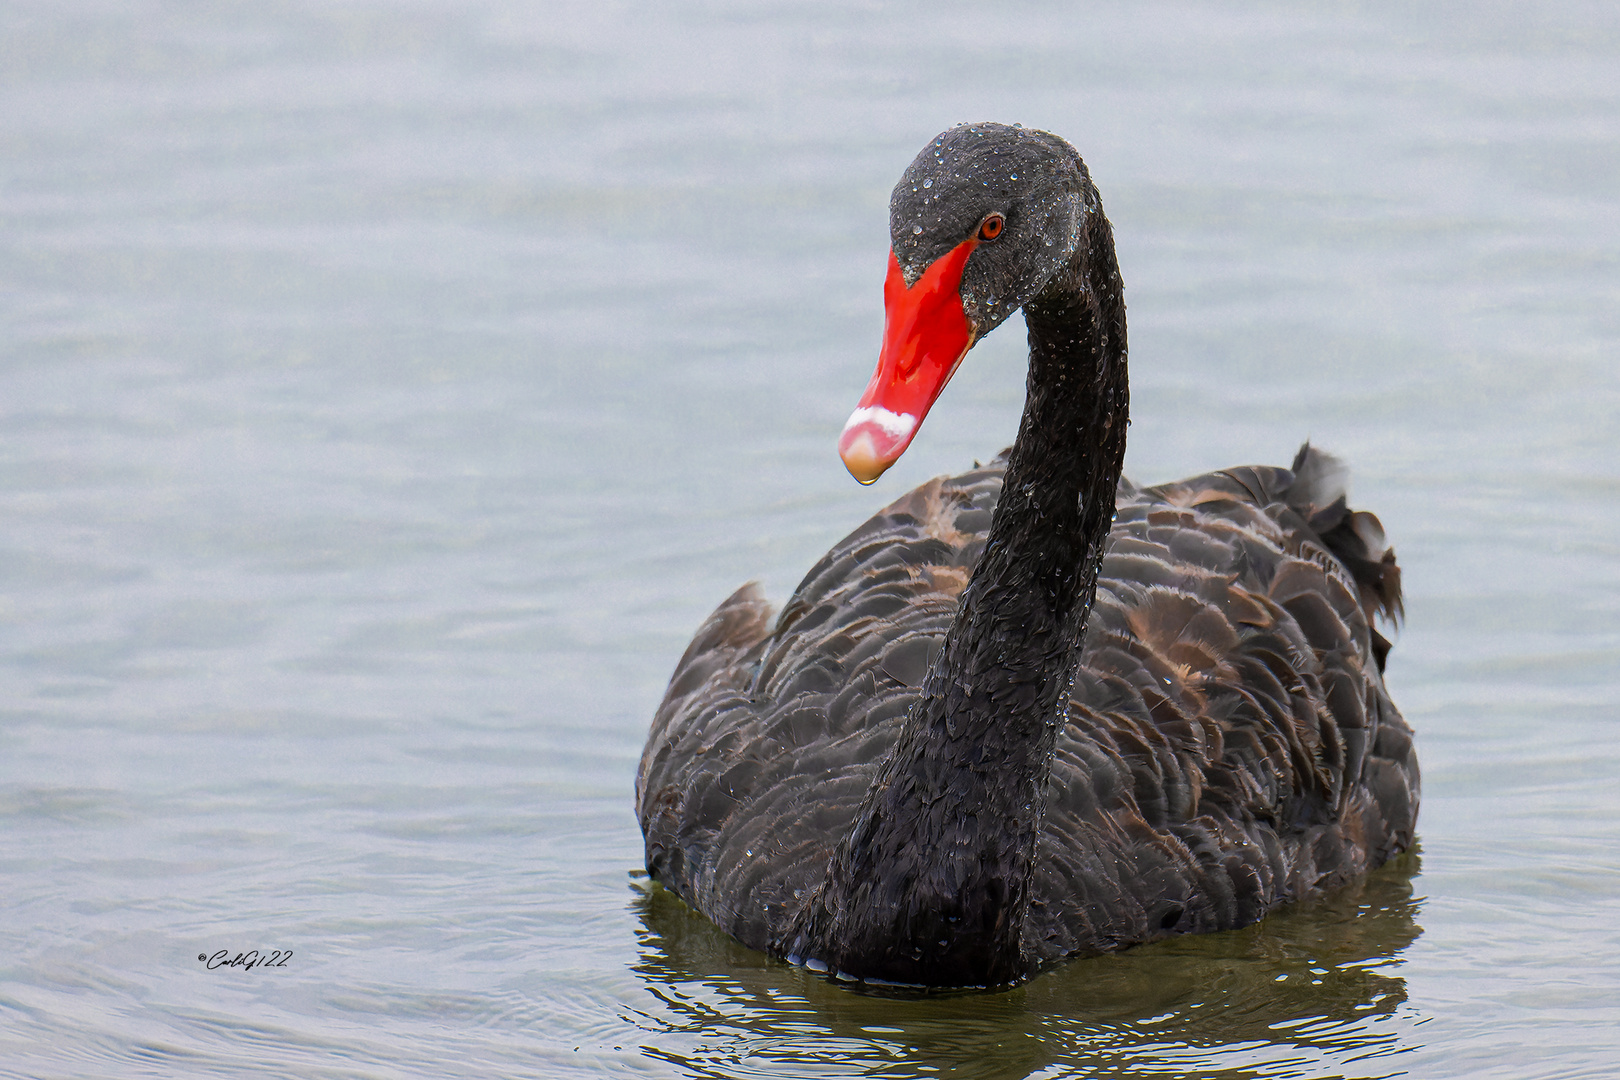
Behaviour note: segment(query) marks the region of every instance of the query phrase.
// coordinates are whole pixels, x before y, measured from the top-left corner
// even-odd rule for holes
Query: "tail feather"
[[[1357,584],[1362,606],[1370,624],[1378,614],[1397,627],[1404,616],[1400,569],[1393,549],[1388,546],[1382,525],[1374,514],[1349,509],[1346,497],[1348,470],[1339,459],[1315,448],[1307,441],[1300,449],[1293,463],[1294,480],[1285,495],[1286,501],[1302,514],[1330,552],[1348,569]],[[1381,671],[1390,643],[1374,629],[1372,646]]]

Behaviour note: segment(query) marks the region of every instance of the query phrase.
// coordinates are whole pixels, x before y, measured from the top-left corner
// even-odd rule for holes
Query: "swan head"
[[[1080,157],[1066,141],[1050,133],[993,123],[958,126],[938,135],[910,164],[892,193],[890,204],[891,253],[884,292],[886,316],[883,344],[876,370],[839,440],[839,451],[852,476],[865,485],[873,482],[902,455],[927,413],[972,346],[1045,288],[1075,258],[1087,213],[1096,209],[1095,193]]]

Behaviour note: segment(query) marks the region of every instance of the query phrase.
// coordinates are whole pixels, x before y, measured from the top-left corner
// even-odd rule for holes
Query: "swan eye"
[[[978,231],[978,239],[982,241],[993,241],[1002,233],[1004,226],[1004,217],[998,213],[992,213],[983,220]]]

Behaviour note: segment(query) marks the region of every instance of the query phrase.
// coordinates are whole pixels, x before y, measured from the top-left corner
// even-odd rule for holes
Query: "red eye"
[[[978,232],[978,238],[982,241],[990,241],[995,239],[1003,232],[1004,218],[1000,213],[992,213],[983,220]]]

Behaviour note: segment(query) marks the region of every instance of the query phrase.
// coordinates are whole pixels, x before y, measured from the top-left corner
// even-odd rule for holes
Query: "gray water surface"
[[[1620,1055],[1620,7],[1599,3],[1029,4],[371,2],[180,3],[11,0],[0,11],[0,1068],[3,1076],[589,1077],[1616,1077]],[[1404,565],[1408,617],[1390,661],[1389,684],[1417,731],[1425,782],[1419,849],[1348,892],[1243,930],[1069,963],[1007,993],[903,1001],[854,994],[742,949],[643,881],[630,791],[646,725],[684,643],[714,604],[751,577],[781,600],[823,549],[914,483],[994,455],[1015,433],[1024,375],[1018,320],[977,347],[904,460],[872,490],[848,480],[833,445],[877,355],[889,186],[933,133],[978,118],[1062,133],[1085,155],[1116,227],[1131,317],[1133,407],[1128,473],[1147,483],[1243,462],[1285,463],[1306,436],[1353,463],[1355,502],[1380,514]],[[201,955],[291,949],[284,967],[209,970]]]

